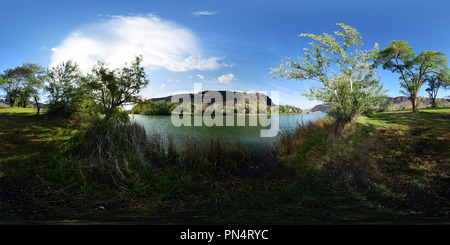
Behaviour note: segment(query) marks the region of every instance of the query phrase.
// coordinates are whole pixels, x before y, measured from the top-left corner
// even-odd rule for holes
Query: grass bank
[[[71,220],[76,222],[171,224],[354,224],[449,223],[449,150],[450,140],[449,109],[423,109],[418,115],[405,111],[385,112],[359,118],[354,124],[339,124],[331,120],[323,120],[281,133],[276,148],[278,164],[275,170],[264,175],[248,175],[243,170],[252,172],[252,154],[237,145],[224,145],[217,141],[199,143],[194,139],[184,139],[182,148],[175,147],[173,138],[157,135],[148,140],[140,127],[126,126],[75,129],[62,122],[57,122],[36,116],[32,109],[12,108],[0,108],[1,199],[0,208],[2,220],[31,222]]]
[[[360,117],[354,124],[340,125],[334,122],[310,124],[296,130],[281,137],[283,146],[280,152],[280,162],[300,172],[299,176],[303,176],[310,181],[316,179],[321,179],[337,190],[345,190],[348,194],[342,196],[355,197],[356,203],[363,203],[373,208],[374,212],[382,211],[389,212],[392,220],[421,220],[421,222],[439,220],[444,223],[450,220],[450,108],[438,108],[434,109],[422,109],[420,114],[415,114],[410,111],[394,111],[378,113],[365,117]]]

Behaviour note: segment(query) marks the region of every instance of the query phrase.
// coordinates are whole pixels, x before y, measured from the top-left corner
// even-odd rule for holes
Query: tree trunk
[[[37,111],[37,115],[39,115],[40,111],[39,102],[38,104],[37,97],[34,97],[34,99],[36,103]]]
[[[411,94],[411,101],[412,105],[413,113],[419,113],[419,111],[417,103],[417,95],[415,94]]]
[[[431,104],[433,108],[436,108],[436,99],[435,98],[431,98]]]

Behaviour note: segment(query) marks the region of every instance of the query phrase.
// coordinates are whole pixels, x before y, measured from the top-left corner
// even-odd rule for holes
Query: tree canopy
[[[450,69],[445,69],[438,74],[434,74],[431,76],[427,76],[425,79],[428,84],[428,88],[424,91],[428,92],[432,107],[437,107],[438,105],[436,98],[438,94],[440,88],[447,89],[450,85]]]
[[[48,70],[47,77],[48,84],[45,88],[49,95],[48,98],[48,114],[64,116],[65,117],[73,115],[78,110],[80,110],[80,103],[86,95],[86,91],[82,91],[81,84],[82,75],[78,67],[78,63],[69,60]]]
[[[382,65],[383,68],[400,74],[400,83],[401,87],[406,89],[411,101],[413,112],[418,113],[419,111],[417,98],[419,89],[425,82],[428,75],[438,75],[443,73],[448,68],[447,65],[448,60],[444,53],[433,51],[422,51],[417,55],[413,52],[413,48],[405,41],[394,40],[389,43],[389,46],[379,52],[378,63]]]
[[[28,106],[30,97],[33,97],[38,104],[39,96],[39,90],[42,88],[45,76],[45,69],[41,66],[37,64],[33,63],[25,63],[21,66],[16,67],[13,69],[7,69],[1,76],[0,86],[6,93],[6,97],[12,107],[17,103],[19,106],[24,107]]]
[[[326,33],[322,35],[300,33],[300,37],[311,37],[314,41],[309,43],[310,47],[305,49],[304,58],[300,57],[301,63],[292,61],[288,58],[284,60],[279,68],[272,68],[271,71],[273,78],[283,77],[287,79],[306,80],[312,80],[320,82],[321,86],[310,88],[309,93],[303,94],[310,99],[322,101],[326,103],[330,103],[332,107],[328,112],[330,115],[350,121],[358,115],[372,110],[385,100],[384,90],[380,84],[380,80],[376,76],[374,61],[378,53],[378,44],[374,45],[373,49],[366,51],[360,49],[363,45],[362,35],[355,29],[343,23],[337,23],[342,30],[334,32],[334,36]]]
[[[92,73],[86,85],[92,90],[94,99],[100,106],[101,111],[105,116],[105,120],[115,119],[119,114],[119,107],[126,103],[137,102],[141,99],[137,96],[142,88],[148,85],[149,81],[145,73],[144,68],[140,65],[142,60],[142,56],[137,56],[130,67],[125,67],[112,70],[107,67],[106,63],[100,61],[97,66],[93,68]]]

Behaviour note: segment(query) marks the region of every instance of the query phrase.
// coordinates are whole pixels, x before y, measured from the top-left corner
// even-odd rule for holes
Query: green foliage
[[[201,106],[193,103],[189,103],[185,106],[189,108],[184,108],[184,105],[181,105],[161,100],[154,102],[150,100],[146,100],[146,101],[139,103],[133,107],[132,112],[137,114],[146,115],[170,115],[175,108],[179,111],[184,111],[184,113],[190,110],[191,114],[196,115],[201,115],[207,110],[220,111],[224,114],[228,113],[227,112],[227,107],[223,105],[221,110],[218,109],[218,104],[214,104],[202,103]],[[242,111],[246,114],[256,114],[261,113],[258,108],[258,103],[247,103],[243,106],[235,104],[233,111],[229,112],[230,114],[239,113]],[[288,105],[277,105],[280,114],[301,114],[302,110],[294,106]],[[271,114],[271,107],[267,105],[267,113]]]
[[[444,69],[440,74],[436,74],[432,76],[427,76],[425,79],[428,84],[428,89],[427,87],[425,91],[427,91],[431,100],[431,103],[432,107],[438,107],[441,102],[440,100],[436,100],[437,95],[440,88],[446,89],[450,87],[450,69]]]
[[[130,67],[124,67],[119,69],[113,70],[108,69],[105,63],[99,62],[97,66],[93,68],[92,74],[87,81],[88,88],[92,90],[94,101],[99,104],[101,113],[105,115],[105,120],[114,120],[117,116],[118,108],[125,103],[137,102],[141,99],[137,96],[142,88],[148,85],[149,81],[145,73],[144,69],[140,64],[142,60],[142,56],[137,56]]]
[[[302,110],[301,109],[294,106],[288,105],[278,105],[279,114],[301,114],[302,112]],[[268,113],[270,113],[270,106],[268,106]]]
[[[0,88],[4,90],[6,93],[7,100],[10,102],[10,106],[18,105],[25,108],[29,103],[30,96],[31,98],[32,96],[37,104],[39,97],[39,91],[43,86],[45,75],[45,69],[41,66],[37,64],[31,63],[24,63],[24,64],[13,69],[7,69],[3,75],[1,75],[2,78],[0,84]]]
[[[47,72],[47,85],[45,88],[49,94],[48,99],[48,114],[66,117],[69,117],[77,113],[81,113],[87,106],[83,106],[89,96],[89,92],[82,83],[83,76],[79,70],[77,63],[70,60],[62,63],[59,66],[53,67]]]
[[[134,106],[132,110],[133,113],[144,115],[171,115],[172,112],[174,108],[179,105],[173,103],[162,100],[154,102],[153,103],[151,100],[147,100]]]
[[[431,106],[437,108],[443,106],[443,103],[441,99],[435,99],[434,102],[435,103]]]
[[[408,42],[395,40],[390,42],[388,47],[379,52],[378,60],[378,64],[382,64],[383,68],[400,74],[400,83],[401,87],[406,89],[406,93],[409,95],[412,105],[413,112],[417,113],[419,112],[417,98],[419,89],[427,81],[427,75],[434,74],[432,75],[442,76],[448,68],[447,65],[448,60],[443,52],[431,51],[423,51],[417,55],[413,52],[413,48],[409,46]]]
[[[344,30],[335,32],[335,36],[325,33],[323,35],[307,34],[301,34],[300,37],[311,37],[315,42],[309,42],[311,48],[305,48],[304,58],[300,58],[303,64],[287,60],[278,68],[272,68],[273,78],[284,77],[287,79],[306,80],[314,80],[320,82],[322,86],[310,88],[309,93],[303,94],[312,100],[319,100],[331,104],[332,107],[328,114],[338,118],[350,121],[356,116],[375,109],[384,101],[386,97],[379,79],[377,79],[373,61],[378,53],[378,46],[376,43],[373,49],[366,51],[361,51],[360,48],[363,44],[361,35],[353,28],[342,23],[337,23]],[[338,41],[338,37],[342,38],[343,42]],[[337,72],[332,70],[337,68]]]
[[[19,90],[19,86],[21,82],[21,76],[19,76],[19,73],[18,68],[14,68],[16,69],[9,69],[5,70],[4,74],[2,74],[2,80],[0,84],[1,85],[1,89],[5,91],[6,93],[6,98],[10,103],[10,107],[14,106],[16,98],[17,97],[18,97]]]
[[[393,110],[394,104],[393,100],[392,102],[391,100],[390,102],[380,107],[380,110],[379,108],[378,112],[389,111]]]

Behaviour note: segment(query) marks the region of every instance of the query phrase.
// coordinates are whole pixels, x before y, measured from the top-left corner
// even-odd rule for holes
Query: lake
[[[262,129],[266,129],[270,128],[270,124],[268,127],[256,126],[249,126],[249,115],[245,116],[246,120],[245,126],[236,126],[237,122],[234,126],[181,126],[177,127],[172,124],[171,116],[151,115],[136,115],[130,115],[131,120],[136,122],[143,126],[146,130],[148,132],[168,133],[175,136],[179,135],[184,136],[190,136],[202,139],[218,138],[224,141],[238,141],[245,145],[249,146],[253,148],[264,146],[268,146],[276,140],[276,137],[260,137]],[[326,113],[314,113],[312,114],[299,114],[279,115],[279,130],[288,130],[294,128],[303,121],[304,122],[314,121],[326,117]],[[198,116],[191,116],[192,121]],[[236,116],[234,116],[236,123]]]

